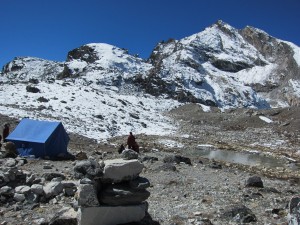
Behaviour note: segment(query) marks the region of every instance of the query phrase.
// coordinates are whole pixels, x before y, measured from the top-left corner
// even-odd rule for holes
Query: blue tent
[[[25,118],[27,119],[22,119],[16,128],[10,134],[6,139],[6,140],[14,143],[19,152],[23,156],[29,155],[33,155],[36,157],[56,157],[67,154],[67,146],[69,141],[69,137],[64,128],[61,122],[40,121]]]

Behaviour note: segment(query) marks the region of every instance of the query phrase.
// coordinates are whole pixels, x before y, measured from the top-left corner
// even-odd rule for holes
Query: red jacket
[[[129,135],[127,141],[127,145],[129,146],[133,146],[135,143],[135,137],[133,135]]]

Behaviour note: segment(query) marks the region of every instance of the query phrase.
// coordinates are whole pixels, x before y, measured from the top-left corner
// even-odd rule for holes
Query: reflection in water
[[[197,155],[206,158],[212,159],[234,163],[242,164],[251,166],[258,165],[270,168],[281,167],[286,167],[288,162],[282,159],[278,159],[271,156],[262,155],[249,153],[243,153],[225,150],[219,150],[201,149],[197,149],[196,154]]]

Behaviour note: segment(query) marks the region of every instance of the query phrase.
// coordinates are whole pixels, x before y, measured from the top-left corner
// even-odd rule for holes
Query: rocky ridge
[[[267,108],[271,106],[293,106],[299,104],[299,77],[300,71],[299,67],[300,55],[299,47],[288,42],[277,39],[258,29],[248,26],[241,31],[221,21],[217,22],[203,31],[179,40],[172,39],[157,44],[147,61],[132,55],[128,54],[128,50],[105,44],[96,43],[84,45],[69,52],[65,62],[60,63],[31,58],[17,58],[3,67],[1,75],[2,82],[8,82],[7,78],[12,81],[31,79],[38,75],[39,79],[72,79],[81,80],[87,85],[94,83],[99,86],[113,86],[123,93],[135,91],[143,91],[154,96],[162,96],[184,102],[191,102],[220,107],[220,108],[249,107]],[[34,68],[29,72],[29,68]]]

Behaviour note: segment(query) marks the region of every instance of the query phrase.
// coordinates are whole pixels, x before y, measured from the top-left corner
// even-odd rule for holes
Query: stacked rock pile
[[[124,159],[118,159],[108,160],[99,163],[90,159],[77,162],[74,168],[76,178],[80,180],[78,191],[78,224],[101,225],[120,224],[141,221],[145,216],[147,212],[147,204],[146,200],[151,194],[146,190],[150,185],[148,179],[139,176],[143,169],[143,164],[136,159],[131,159],[134,158],[134,153],[123,152]]]
[[[28,210],[40,207],[40,204],[44,204],[48,208],[50,208],[52,204],[57,204],[66,205],[64,204],[67,199],[72,200],[77,190],[77,183],[69,180],[65,180],[65,175],[61,173],[44,173],[41,175],[26,171],[20,168],[27,163],[27,160],[23,158],[18,157],[16,158],[8,158],[0,160],[0,206],[6,209],[1,213],[4,214],[10,210],[8,209],[12,207],[16,210]],[[77,224],[77,217],[68,217],[69,224]],[[42,223],[33,220],[33,224],[45,224],[46,218],[38,218]],[[49,218],[51,220],[47,224],[51,225],[57,221],[57,217],[53,219]],[[6,224],[6,221],[1,221],[1,224]]]
[[[63,174],[57,173],[44,173],[42,177],[37,176],[34,174],[19,169],[18,166],[24,165],[27,159],[19,158],[14,159],[10,158],[3,162],[5,163],[0,167],[0,205],[2,204],[18,202],[24,202],[24,204],[31,203],[47,202],[52,199],[59,195],[66,196],[74,196],[76,192],[77,188],[75,183],[70,181],[64,181],[65,177]]]

